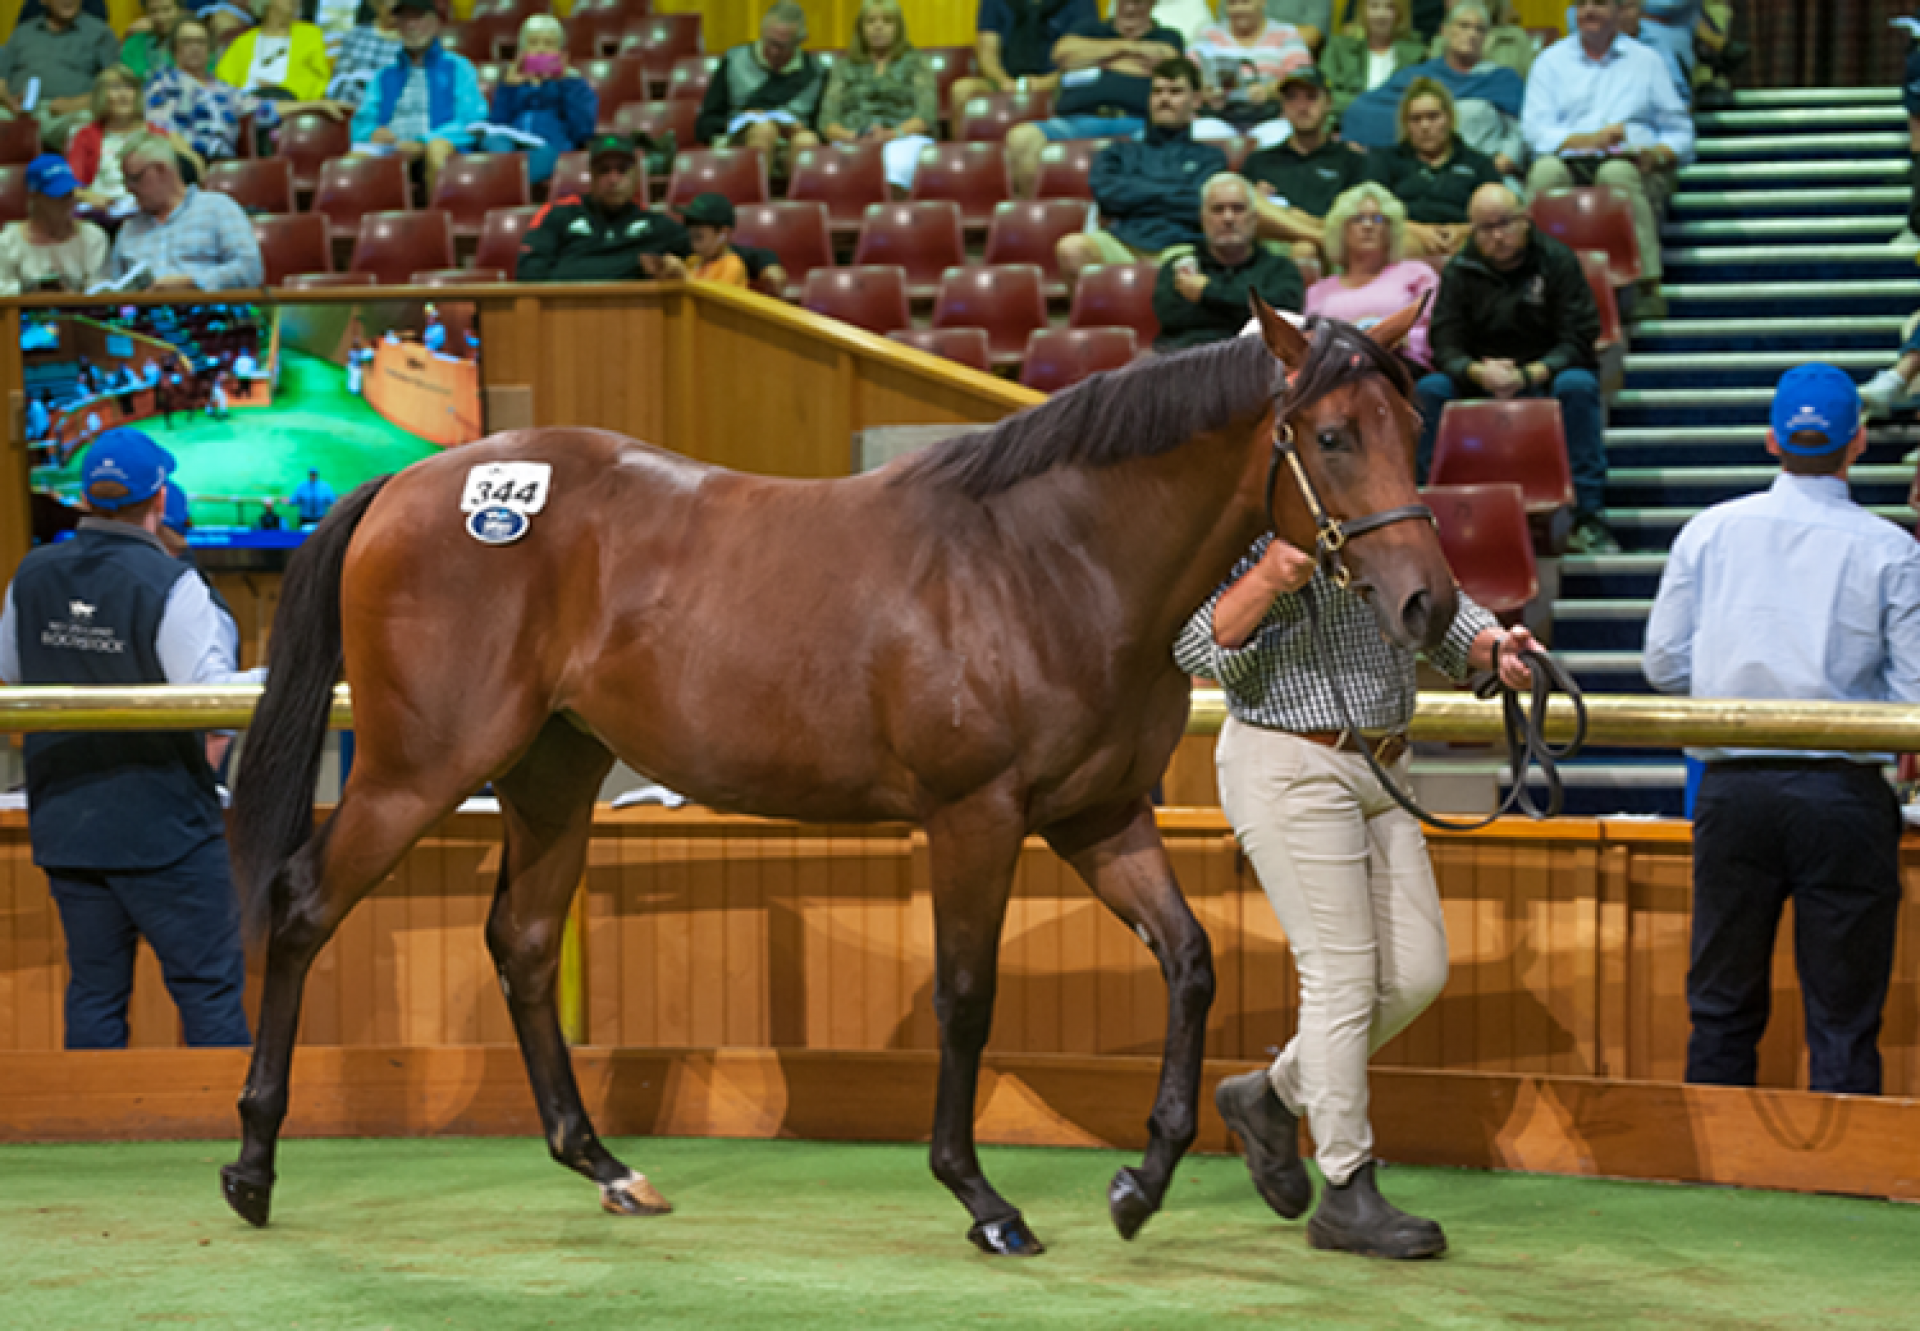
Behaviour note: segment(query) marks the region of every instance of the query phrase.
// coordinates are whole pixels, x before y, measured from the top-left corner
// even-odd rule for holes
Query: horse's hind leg
[[[671,1208],[646,1180],[618,1161],[600,1142],[584,1109],[558,1018],[555,990],[566,913],[581,877],[591,830],[594,796],[613,760],[601,742],[557,718],[550,720],[523,759],[494,785],[502,804],[505,844],[498,886],[487,928],[487,939],[512,1016],[552,1158],[599,1184],[604,1208],[617,1214],[659,1214]]]
[[[1159,1087],[1149,1123],[1150,1141],[1140,1169],[1121,1168],[1109,1187],[1110,1214],[1122,1238],[1131,1239],[1160,1207],[1176,1166],[1195,1138],[1207,1016],[1215,990],[1210,942],[1182,896],[1148,804],[1143,800],[1131,805],[1095,811],[1046,830],[1047,840],[1116,915],[1144,937],[1160,963],[1168,991],[1169,1012]]]
[[[927,817],[936,936],[935,1011],[940,1025],[941,1057],[930,1161],[933,1171],[975,1218],[968,1237],[985,1252],[998,1255],[1034,1255],[1044,1250],[1017,1210],[986,1182],[975,1151],[973,1123],[981,1055],[990,1033],[997,978],[998,952],[1014,868],[1024,830],[1016,801],[992,791]]]

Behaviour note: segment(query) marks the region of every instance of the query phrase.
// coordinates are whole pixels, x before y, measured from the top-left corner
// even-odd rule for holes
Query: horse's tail
[[[282,865],[313,836],[313,800],[336,683],[344,669],[340,600],[344,561],[351,539],[368,508],[391,477],[379,477],[357,488],[334,507],[290,560],[274,622],[268,682],[248,732],[233,795],[230,841],[232,859],[248,937],[263,938],[274,915],[272,884]]]

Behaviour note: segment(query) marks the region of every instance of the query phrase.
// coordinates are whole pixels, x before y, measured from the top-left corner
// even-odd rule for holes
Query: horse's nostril
[[[1432,613],[1432,596],[1425,588],[1411,594],[1402,606],[1401,622],[1410,640],[1416,643],[1425,643]]]

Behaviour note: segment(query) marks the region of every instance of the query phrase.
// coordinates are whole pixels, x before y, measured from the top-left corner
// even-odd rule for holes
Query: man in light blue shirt
[[[1689,521],[1674,542],[1647,629],[1643,670],[1656,689],[1700,697],[1920,703],[1920,547],[1911,535],[1853,503],[1847,491],[1847,470],[1865,449],[1858,394],[1849,377],[1831,366],[1809,363],[1786,373],[1776,389],[1767,446],[1783,468],[1767,491],[1715,506]],[[1686,1079],[1709,1084],[1753,1085],[1769,1008],[1774,940],[1782,906],[1793,899],[1813,1090],[1876,1095],[1882,1086],[1877,1039],[1891,972],[1901,887],[1898,873],[1899,809],[1880,768],[1890,755],[1716,749],[1691,752],[1706,763],[1695,808],[1693,851],[1694,911],[1688,998],[1692,1024]]]
[[[138,134],[123,155],[123,181],[141,209],[121,226],[110,258],[110,274],[116,281],[143,267],[154,290],[213,291],[252,288],[264,285],[264,266],[258,242],[246,213],[228,196],[186,185],[181,178],[178,155],[166,138],[156,134]]]
[[[1673,188],[1674,171],[1694,156],[1694,133],[1690,117],[1659,52],[1620,33],[1620,0],[1582,0],[1576,7],[1577,33],[1551,46],[1533,62],[1522,113],[1522,131],[1534,160],[1526,182],[1533,193],[1575,184],[1615,185],[1628,196],[1633,215],[1641,274],[1634,318],[1656,317],[1663,312],[1659,289],[1662,270],[1658,216]]]

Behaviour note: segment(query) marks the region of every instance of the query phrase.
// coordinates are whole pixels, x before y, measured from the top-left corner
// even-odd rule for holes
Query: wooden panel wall
[[[585,1030],[591,1046],[926,1051],[938,1047],[932,1011],[933,935],[925,838],[909,827],[809,827],[682,811],[601,811],[589,859],[583,913]],[[1378,1057],[1384,1067],[1677,1082],[1684,1069],[1689,847],[1684,826],[1563,821],[1542,826],[1519,822],[1434,843],[1454,969],[1440,1001]],[[316,1046],[460,1046],[512,1039],[481,934],[498,864],[496,819],[463,814],[436,830],[352,916],[313,973],[302,1036]],[[1006,1054],[1145,1055],[1158,1051],[1164,1032],[1165,993],[1154,959],[1037,840],[1023,853],[1005,931],[993,1048]],[[1186,895],[1213,940],[1218,982],[1207,1047],[1216,1058],[1259,1058],[1293,1031],[1297,986],[1283,934],[1217,810],[1164,810],[1162,826]],[[0,821],[0,1051],[57,1049],[64,970],[57,915],[29,861],[19,814]],[[1908,906],[1882,1040],[1889,1094],[1920,1094],[1920,911]],[[1774,991],[1776,1019],[1763,1046],[1762,1085],[1804,1086],[1799,996],[1783,931]],[[163,1048],[176,1041],[171,1005],[149,969],[136,990],[135,1044]],[[1908,896],[1920,904],[1920,841],[1907,848]]]

